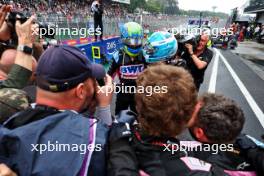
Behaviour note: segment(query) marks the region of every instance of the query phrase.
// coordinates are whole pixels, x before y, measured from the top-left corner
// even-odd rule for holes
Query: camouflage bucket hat
[[[5,89],[0,89],[0,124],[1,124],[14,114],[20,111],[24,110],[30,106],[30,99],[27,95],[27,93],[22,90],[9,88],[3,88]]]

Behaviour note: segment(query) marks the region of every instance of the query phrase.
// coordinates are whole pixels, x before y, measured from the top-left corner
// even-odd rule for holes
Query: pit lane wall
[[[66,45],[70,45],[75,46],[82,50],[88,57],[91,61],[91,62],[100,64],[105,65],[105,66],[109,64],[112,59],[112,55],[122,47],[122,44],[120,40],[120,37],[116,36],[113,36],[109,37],[103,39],[105,40],[95,42],[93,38],[83,38],[75,40],[71,40],[63,41],[62,44]]]

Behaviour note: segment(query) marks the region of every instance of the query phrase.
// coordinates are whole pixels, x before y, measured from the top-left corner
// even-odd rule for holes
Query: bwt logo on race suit
[[[143,72],[144,68],[144,65],[143,64],[139,64],[137,65],[131,65],[121,66],[120,69],[121,78],[126,79],[137,79],[138,75],[142,72]]]

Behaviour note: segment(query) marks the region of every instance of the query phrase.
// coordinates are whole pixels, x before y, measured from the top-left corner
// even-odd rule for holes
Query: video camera
[[[167,65],[168,64],[185,68],[187,68],[187,62],[185,56],[186,56],[185,53],[189,54],[188,53],[187,48],[186,49],[185,44],[191,44],[193,46],[193,50],[196,50],[199,41],[199,37],[195,37],[194,35],[181,35],[178,33],[176,34],[174,34],[174,36],[176,39],[178,43],[178,49],[176,54],[177,60],[176,58],[172,60],[168,61]]]
[[[191,44],[193,46],[193,50],[195,51],[198,45],[199,41],[199,37],[192,35],[176,35],[175,38],[177,39],[178,43],[178,49],[177,54],[178,56],[182,56],[183,54],[187,52],[188,54],[187,47],[186,49],[185,44]]]
[[[12,45],[17,45],[17,36],[15,30],[15,26],[16,20],[19,20],[21,23],[22,24],[26,22],[29,18],[30,17],[24,14],[25,13],[15,11],[11,11],[7,17],[7,21],[6,19],[8,25],[11,29],[12,33],[11,42]],[[41,31],[45,29],[46,31],[50,28],[52,27],[47,24],[38,22],[36,22],[39,26],[39,31]],[[55,38],[55,34],[51,35],[47,34],[43,35],[45,36],[41,35],[45,38],[53,39]],[[18,15],[19,17],[19,18],[17,17]]]

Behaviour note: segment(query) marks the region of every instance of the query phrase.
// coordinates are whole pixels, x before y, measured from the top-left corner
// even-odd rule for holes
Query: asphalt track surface
[[[242,132],[250,135],[258,139],[261,139],[261,137],[264,133],[264,81],[251,69],[243,62],[242,63],[242,58],[234,54],[228,50],[213,49],[215,54],[213,59],[207,69],[205,76],[205,80],[203,84],[199,93],[207,92],[211,92],[224,95],[236,101],[242,108],[244,112],[246,118],[246,122]]]

